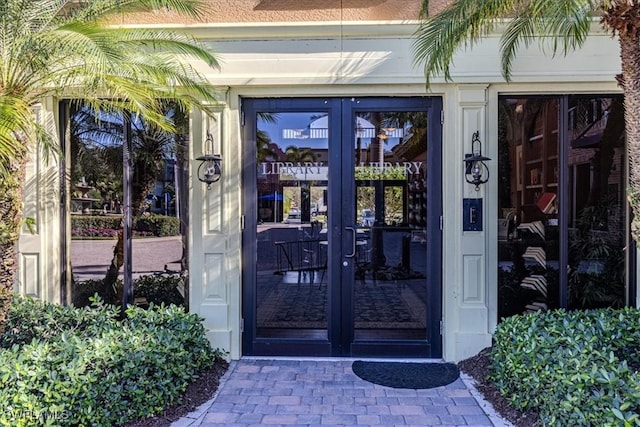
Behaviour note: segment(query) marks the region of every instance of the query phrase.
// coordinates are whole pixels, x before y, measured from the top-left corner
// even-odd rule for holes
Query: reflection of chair
[[[293,273],[297,275],[297,283],[316,283],[317,272],[323,271],[320,283],[324,276],[324,270],[326,270],[326,251],[320,251],[321,240],[313,239],[315,240],[303,240],[283,242],[275,242],[276,252],[276,270],[273,274],[279,274],[285,276],[289,273]]]
[[[356,241],[355,269],[355,276],[360,279],[363,285],[365,284],[367,272],[370,272],[373,283],[376,284],[376,274],[372,260],[372,251],[373,249],[370,245],[370,239],[361,239]]]

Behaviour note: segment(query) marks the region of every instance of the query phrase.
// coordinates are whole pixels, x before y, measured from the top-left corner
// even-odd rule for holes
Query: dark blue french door
[[[437,357],[441,355],[440,321],[441,317],[441,102],[439,98],[348,98],[244,99],[243,104],[244,147],[243,196],[243,282],[244,354],[275,355]]]

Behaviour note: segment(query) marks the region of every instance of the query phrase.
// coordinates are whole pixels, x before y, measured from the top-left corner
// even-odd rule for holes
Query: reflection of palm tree
[[[307,162],[313,162],[316,160],[316,156],[311,148],[306,148],[300,149],[299,147],[291,145],[285,149],[285,158],[286,160],[298,163]]]
[[[428,117],[424,112],[393,112],[385,114],[382,119],[381,128],[405,129],[405,138],[402,143],[404,147],[404,157],[409,160],[415,159],[427,150],[427,139]]]
[[[83,178],[100,192],[100,197],[104,200],[115,200],[118,194],[122,194],[122,157],[120,143],[121,126],[113,122],[113,117],[106,115],[98,122],[93,111],[73,103],[70,113],[70,125],[71,183],[79,182]]]
[[[273,143],[268,133],[263,130],[258,129],[256,133],[257,162],[262,162],[266,160],[271,160],[275,159],[277,155],[273,147]],[[259,112],[257,114],[258,122],[273,123],[277,123],[278,119],[277,113]]]
[[[131,199],[132,213],[134,220],[143,213],[147,196],[151,193],[159,176],[163,173],[168,155],[176,151],[175,146],[175,134],[167,132],[141,119],[132,124],[133,151],[132,153],[133,167],[132,192]],[[105,290],[114,286],[123,263],[124,244],[122,231],[118,236],[118,240],[114,249],[114,256],[105,276],[104,282]],[[186,119],[183,113],[176,114],[176,106],[168,103],[166,116],[170,119]],[[176,129],[184,129],[185,123],[176,123]]]
[[[272,148],[272,142],[269,136],[265,131],[261,130],[257,130],[256,135],[257,157],[258,162],[262,162],[266,160],[274,159],[276,157],[276,153]]]

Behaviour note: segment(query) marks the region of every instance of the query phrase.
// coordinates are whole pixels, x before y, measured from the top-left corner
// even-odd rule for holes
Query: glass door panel
[[[406,340],[427,340],[427,308],[426,299],[427,267],[426,224],[428,216],[426,174],[427,144],[426,132],[427,116],[426,112],[400,112],[368,111],[356,113],[353,144],[354,156],[355,205],[353,259],[352,297],[354,305],[353,337],[355,341]]]
[[[269,338],[328,339],[327,249],[328,245],[327,225],[328,141],[328,112],[262,112],[257,116],[256,159],[257,166],[256,183],[256,202],[258,219],[256,225],[257,247],[256,280],[256,338]]]

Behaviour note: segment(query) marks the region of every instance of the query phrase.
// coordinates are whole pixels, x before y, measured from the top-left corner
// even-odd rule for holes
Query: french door
[[[440,319],[441,315],[441,101],[437,98],[276,98],[272,99],[245,99],[243,103],[244,131],[243,211],[244,219],[243,250],[243,354],[262,355],[368,356],[408,356],[437,357],[441,355]]]

